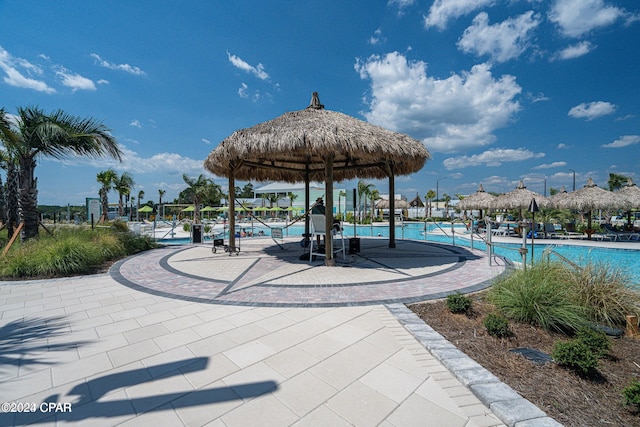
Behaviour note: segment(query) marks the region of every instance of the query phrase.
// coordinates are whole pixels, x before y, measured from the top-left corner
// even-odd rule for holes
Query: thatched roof
[[[537,206],[541,208],[551,206],[551,202],[547,198],[540,194],[526,189],[526,187],[521,179],[515,190],[509,192],[501,195],[496,198],[491,206],[493,209],[519,209],[528,208],[533,198],[535,198]]]
[[[616,193],[626,199],[629,205],[628,208],[640,208],[640,188],[633,182],[632,178],[628,178],[628,181],[626,185],[618,191]]]
[[[291,182],[304,182],[307,169],[310,180],[325,181],[325,160],[330,155],[335,156],[333,161],[334,181],[356,178],[386,178],[391,174],[404,175],[419,171],[431,156],[423,143],[403,134],[387,130],[339,112],[324,110],[315,97],[311,105],[305,109],[286,113],[276,118],[245,129],[238,130],[221,142],[209,155],[204,163],[205,168],[219,176],[229,176],[232,171],[236,179],[257,181],[272,180]]]
[[[394,209],[407,209],[411,207],[410,203],[404,200],[400,199],[396,199],[394,205]],[[380,199],[376,204],[376,209],[389,209],[389,200],[384,199]]]
[[[628,203],[624,198],[618,194],[601,188],[596,185],[590,177],[587,184],[581,189],[565,194],[561,197],[554,199],[555,204],[558,208],[573,209],[585,212],[600,209],[616,209],[628,207]]]
[[[457,206],[460,210],[481,209],[486,209],[490,208],[496,197],[490,194],[485,192],[482,184],[480,184],[476,193],[471,194],[466,197],[459,202]]]

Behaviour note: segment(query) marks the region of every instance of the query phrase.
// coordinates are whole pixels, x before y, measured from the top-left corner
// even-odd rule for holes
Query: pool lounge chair
[[[640,238],[640,233],[620,231],[616,229],[610,224],[603,224],[604,229],[606,230],[604,234],[608,235],[611,241],[612,240],[624,241],[639,240]]]
[[[586,234],[579,232],[576,231],[574,223],[565,223],[564,233],[567,237],[568,238],[582,238],[586,237]]]
[[[569,238],[569,236],[563,232],[561,231],[556,230],[555,225],[552,223],[544,223],[544,231],[543,229],[544,238],[565,238],[563,239]]]

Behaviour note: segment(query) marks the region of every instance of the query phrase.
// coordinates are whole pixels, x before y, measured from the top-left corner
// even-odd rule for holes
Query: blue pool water
[[[631,249],[620,249],[578,246],[569,244],[551,245],[536,239],[534,251],[534,261],[542,259],[544,249],[549,247],[553,250],[576,264],[583,265],[589,262],[604,263],[625,271],[631,278],[632,282],[640,288],[640,269],[638,265],[640,251]],[[406,223],[402,226],[396,226],[396,239],[410,239],[452,244],[454,239],[446,236],[428,233],[435,230],[439,226],[429,223],[425,232],[425,223]],[[389,237],[389,228],[385,226],[373,226],[359,225],[355,231],[353,225],[345,224],[344,229],[345,238],[353,237],[357,232],[357,236],[366,237],[374,236]],[[517,249],[522,246],[520,240],[516,243],[501,243],[493,246],[495,253],[515,262],[521,262],[521,256]],[[466,238],[462,238],[459,233],[465,230],[465,225],[456,223],[455,245],[469,247],[471,242]],[[284,236],[301,236],[304,231],[304,225],[295,225],[283,230]],[[158,241],[167,244],[189,244],[189,239],[170,239]],[[254,226],[252,234],[257,235],[259,231],[263,231],[269,237],[271,229],[264,226]],[[485,244],[477,238],[474,242],[474,249],[486,250]],[[443,224],[442,228],[448,235],[452,236],[450,224]],[[531,244],[528,240],[528,254],[527,263],[531,258]],[[251,226],[243,227],[248,232],[252,230]]]

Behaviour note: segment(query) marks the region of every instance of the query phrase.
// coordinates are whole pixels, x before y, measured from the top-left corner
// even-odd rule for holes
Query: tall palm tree
[[[298,198],[298,197],[299,196],[292,192],[288,192],[288,196],[290,204],[291,211],[289,213],[290,216],[293,211],[293,204],[294,200]]]
[[[428,199],[429,205],[429,211],[427,215],[427,217],[431,217],[432,211],[432,201],[436,196],[436,192],[433,190],[431,189],[427,191],[426,196],[427,201]]]
[[[201,173],[197,179],[193,179],[184,174],[183,179],[188,186],[187,192],[193,201],[194,205],[194,223],[199,223],[200,211],[200,203],[207,195],[210,192],[213,185],[213,181],[207,178]]]
[[[628,177],[618,174],[613,173],[609,173],[609,177],[608,182],[609,190],[612,191],[618,190],[620,189],[627,183]]]
[[[375,189],[374,189],[370,191],[369,195],[371,202],[371,223],[375,222],[374,221],[375,211],[375,202],[380,199],[380,195],[379,190]]]
[[[136,214],[136,221],[139,221],[139,217],[140,203],[145,194],[146,193],[142,190],[141,189],[138,193],[137,203]]]
[[[37,159],[42,156],[57,158],[63,158],[73,154],[77,155],[95,157],[103,157],[107,156],[120,160],[122,153],[115,139],[103,124],[91,118],[81,118],[72,116],[60,110],[47,114],[42,110],[36,107],[18,108],[17,126],[9,128],[10,136],[3,137],[6,146],[12,157],[16,159],[19,169],[19,204],[20,218],[24,225],[21,234],[21,240],[24,241],[38,235],[39,215],[37,205],[37,179],[34,173],[37,163]]]
[[[162,199],[166,192],[165,190],[160,189],[158,190],[159,194],[159,199],[158,210],[157,215],[160,216],[162,215]]]
[[[19,210],[19,184],[18,165],[14,156],[7,150],[0,151],[0,165],[6,172],[6,182],[3,193],[5,196],[5,209],[2,215],[2,220],[7,226],[9,236],[12,236],[20,221]],[[13,143],[17,143],[17,135],[11,129],[11,124],[8,116],[3,107],[0,111],[0,139],[5,146],[9,146]]]
[[[448,218],[448,214],[449,202],[451,201],[451,197],[447,194],[446,193],[442,195],[442,200],[444,200],[445,212],[445,218]]]
[[[112,189],[114,182],[117,177],[117,173],[113,169],[108,169],[97,174],[97,181],[102,185],[99,191],[99,195],[101,202],[102,210],[102,214],[100,222],[105,222],[108,218],[108,192]]]
[[[344,190],[340,190],[338,195],[339,195],[338,203],[339,217],[342,222],[343,219],[341,209],[341,198],[344,197],[346,202],[346,193]]]
[[[135,184],[132,176],[127,172],[123,172],[121,176],[114,179],[114,189],[118,192],[119,196],[119,207],[118,205],[119,216],[124,216],[124,196],[129,196],[132,188]]]
[[[370,184],[363,180],[359,180],[357,187],[359,200],[358,203],[358,209],[360,213],[360,218],[361,222],[364,216],[362,212],[362,200],[364,196],[365,202],[365,211],[366,209],[366,200],[374,184]]]

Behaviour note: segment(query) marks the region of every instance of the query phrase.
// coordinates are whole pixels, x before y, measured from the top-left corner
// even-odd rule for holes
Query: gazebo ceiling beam
[[[255,162],[247,160],[243,160],[243,165],[248,167],[262,169],[277,170],[298,173],[303,173],[307,172],[306,167],[307,163],[302,163],[286,161],[285,163],[300,165],[300,168],[275,164],[274,162],[267,163]],[[384,171],[387,176],[390,172],[388,163],[384,162],[377,162],[373,163],[344,165],[346,166],[334,165],[333,170],[336,171],[340,171],[371,168],[377,167]],[[309,168],[308,172],[312,174],[317,173],[324,173],[324,168]]]

